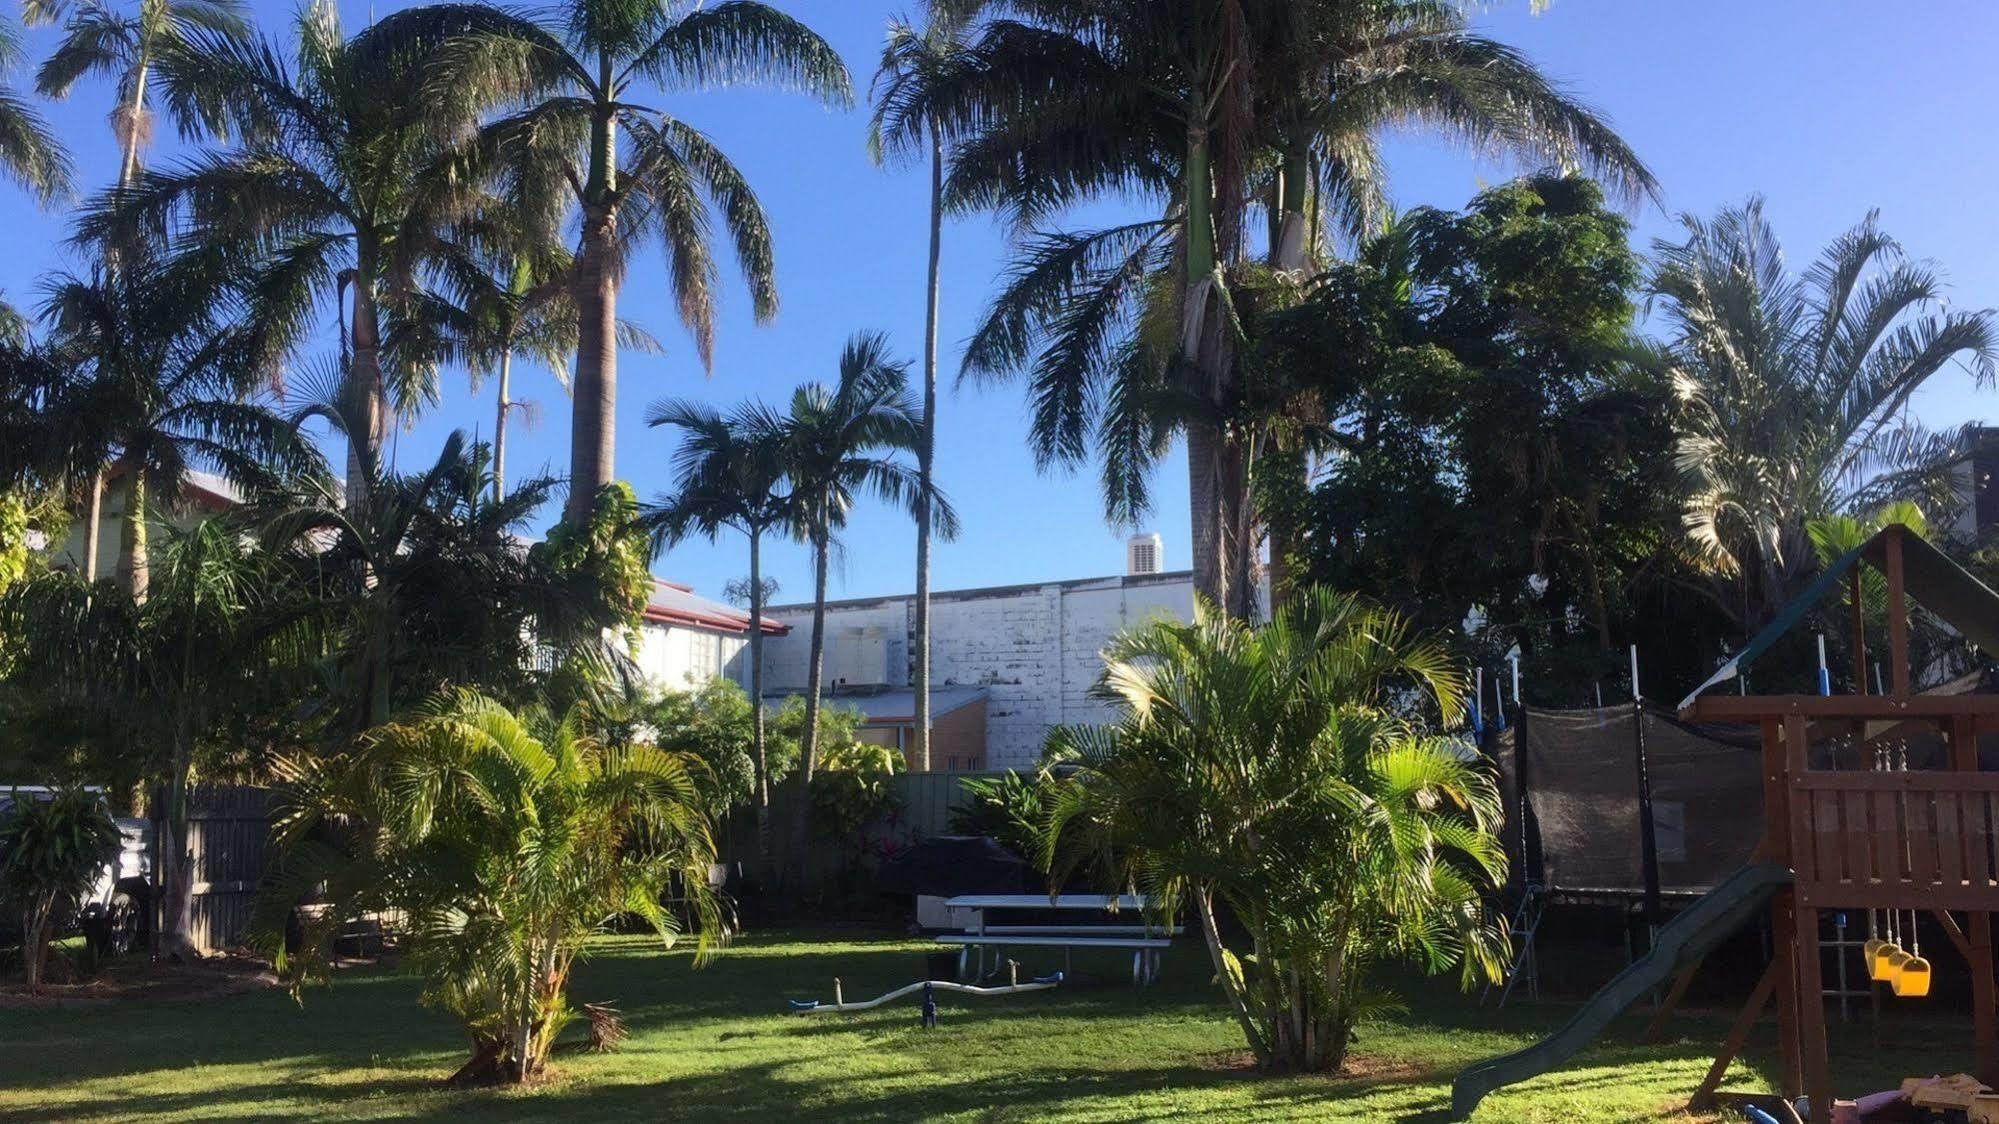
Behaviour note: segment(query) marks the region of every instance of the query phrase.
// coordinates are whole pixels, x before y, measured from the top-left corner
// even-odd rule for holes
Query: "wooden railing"
[[[1804,771],[1791,773],[1791,853],[1800,905],[1827,908],[1999,909],[1999,865],[1995,865],[1995,825],[1999,825],[1999,774],[1946,771],[1872,772]]]

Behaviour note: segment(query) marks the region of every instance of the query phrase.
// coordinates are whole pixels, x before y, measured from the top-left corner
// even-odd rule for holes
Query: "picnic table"
[[[1114,948],[1133,952],[1132,982],[1143,987],[1158,976],[1162,956],[1180,930],[1176,927],[1160,927],[1144,922],[1146,901],[1143,895],[1064,894],[1051,897],[1045,894],[971,894],[949,897],[944,904],[950,909],[969,911],[972,920],[964,932],[939,935],[936,942],[959,946],[959,976],[981,978],[998,969],[1004,949],[1015,947],[1061,947],[1067,972],[1074,948]],[[1140,924],[989,923],[990,911],[1054,911],[1105,916],[1132,913],[1140,919]]]

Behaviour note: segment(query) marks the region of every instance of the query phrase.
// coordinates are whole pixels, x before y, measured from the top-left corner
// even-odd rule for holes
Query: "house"
[[[1049,732],[1058,725],[1106,721],[1111,712],[1090,694],[1102,670],[1100,652],[1116,634],[1162,615],[1184,620],[1191,616],[1193,595],[1191,571],[1161,572],[1159,536],[1142,534],[1127,545],[1126,572],[1114,576],[936,592],[931,597],[932,768],[944,770],[1027,768],[1038,762]],[[823,680],[829,704],[860,709],[867,740],[910,748],[914,729],[911,658],[914,623],[913,594],[828,602]],[[764,645],[766,695],[802,694],[807,684],[811,604],[771,606],[766,615],[790,629]]]
[[[655,579],[655,589],[644,611],[635,661],[640,671],[657,685],[678,689],[699,686],[723,675],[748,686],[748,614],[740,609],[698,596],[689,585]],[[765,637],[783,637],[790,629],[767,615],[761,623]]]
[[[102,579],[117,576],[127,511],[131,496],[128,474],[115,466],[107,475],[100,511],[96,575]],[[211,473],[190,470],[173,522],[184,529],[241,502],[241,497],[234,485],[222,477]],[[72,521],[66,538],[52,561],[55,568],[82,573],[85,550],[85,519],[80,512]]]

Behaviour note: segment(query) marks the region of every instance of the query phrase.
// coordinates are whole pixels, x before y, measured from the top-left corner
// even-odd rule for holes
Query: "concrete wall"
[[[679,690],[700,686],[719,676],[732,673],[745,660],[738,658],[747,646],[747,637],[684,626],[647,622],[642,625],[636,662],[641,672],[659,686]]]
[[[986,768],[1020,768],[1036,763],[1049,730],[1057,724],[1103,721],[1108,713],[1086,695],[1102,670],[1099,654],[1105,643],[1120,631],[1162,614],[1185,620],[1192,612],[1191,575],[1179,572],[938,593],[932,596],[932,686],[979,685],[989,689],[986,731]],[[908,686],[907,652],[913,631],[913,598],[899,596],[831,603],[827,618],[829,649],[854,629],[878,626],[903,639],[904,658],[891,660],[891,686]],[[776,692],[804,689],[810,628],[810,605],[771,607],[767,615],[792,627],[788,636],[770,638],[765,647],[766,690]]]

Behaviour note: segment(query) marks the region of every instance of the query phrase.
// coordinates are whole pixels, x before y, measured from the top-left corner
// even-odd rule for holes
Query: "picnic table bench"
[[[959,946],[959,976],[981,978],[998,968],[1002,951],[1011,947],[1061,947],[1065,955],[1065,971],[1070,971],[1070,959],[1075,948],[1106,948],[1132,951],[1132,981],[1140,987],[1156,979],[1164,951],[1171,946],[1171,938],[1181,931],[1178,927],[1120,924],[988,924],[988,910],[1060,911],[1112,914],[1129,910],[1142,915],[1146,904],[1142,895],[1065,894],[1052,897],[1041,894],[971,894],[946,899],[947,908],[970,911],[973,920],[964,932],[936,936],[937,943]]]

